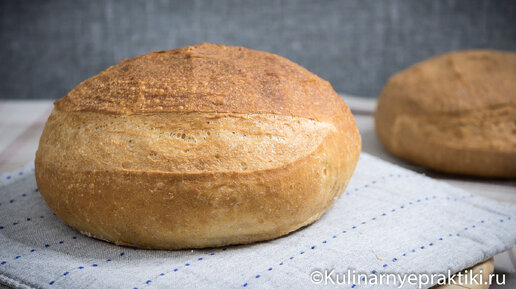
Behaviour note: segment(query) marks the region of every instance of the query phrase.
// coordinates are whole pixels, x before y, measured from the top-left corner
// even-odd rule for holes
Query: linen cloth
[[[363,152],[356,170],[344,194],[327,213],[313,224],[278,239],[254,244],[197,250],[165,251],[143,250],[117,246],[85,236],[61,222],[49,209],[37,190],[32,165],[28,165],[15,172],[0,175],[0,282],[15,288],[321,288],[324,286],[311,282],[310,275],[314,270],[331,269],[344,273],[349,269],[365,273],[435,273],[456,272],[476,264],[514,246],[516,239],[516,207],[481,197],[381,160]],[[375,286],[357,283],[337,286],[341,288],[380,288]],[[413,284],[405,284],[404,288],[418,288]],[[398,288],[392,284],[381,288]]]

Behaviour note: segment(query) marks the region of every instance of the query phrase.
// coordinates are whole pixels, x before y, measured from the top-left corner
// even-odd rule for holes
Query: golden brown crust
[[[340,195],[347,184],[356,165],[360,148],[360,142],[351,116],[345,121],[347,131],[327,130],[323,140],[305,154],[290,162],[279,163],[276,167],[258,170],[236,170],[214,171],[209,169],[188,172],[175,170],[159,171],[142,168],[145,164],[124,153],[116,156],[133,161],[137,169],[124,169],[105,162],[94,168],[90,159],[96,155],[90,151],[85,159],[75,159],[76,151],[83,151],[87,145],[105,148],[106,144],[77,142],[72,138],[56,139],[50,130],[69,130],[68,135],[79,133],[77,129],[53,123],[57,118],[50,118],[42,137],[36,160],[36,177],[39,189],[45,200],[58,216],[69,225],[97,238],[120,244],[149,248],[177,249],[181,248],[217,246],[246,243],[276,238],[318,219]],[[92,121],[103,114],[88,116]],[[303,137],[303,131],[298,131],[298,137]],[[62,147],[55,146],[56,142]],[[252,146],[257,144],[248,142]]]
[[[264,113],[303,117],[316,120],[328,120],[341,110],[343,104],[329,83],[300,66],[277,55],[244,48],[204,43],[199,45],[172,50],[155,52],[124,60],[117,64],[81,83],[64,97],[55,103],[57,109],[68,111],[93,111],[120,114],[167,112],[213,112],[250,113]]]
[[[196,248],[247,243],[276,238],[317,220],[340,195],[346,186],[357,163],[360,150],[360,137],[350,110],[328,84],[300,67],[277,56],[245,49],[204,44],[196,47],[138,57],[121,63],[81,84],[64,98],[58,101],[45,127],[36,156],[36,178],[40,192],[53,211],[66,223],[86,234],[115,243],[147,248],[164,249]],[[248,65],[244,78],[226,77],[235,69],[242,69]],[[154,94],[156,87],[169,87],[165,94]],[[123,82],[132,77],[136,86],[126,86]],[[213,102],[214,96],[221,92],[223,102]],[[205,87],[196,87],[209,79],[213,82]],[[196,73],[180,74],[194,68]],[[181,82],[188,87],[182,91]],[[278,75],[279,82],[272,81]]]
[[[516,53],[481,50],[473,50],[446,54],[427,60],[393,76],[385,86],[379,98],[377,110],[375,114],[376,130],[380,140],[388,151],[411,162],[443,172],[486,177],[516,177]]]

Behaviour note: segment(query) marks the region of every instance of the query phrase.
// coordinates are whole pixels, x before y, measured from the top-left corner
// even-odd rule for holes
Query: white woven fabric
[[[449,270],[456,272],[478,263],[514,246],[516,239],[516,207],[483,198],[388,163],[363,153],[355,173],[346,191],[333,207],[317,222],[279,239],[250,245],[200,250],[168,251],[140,250],[117,246],[84,236],[62,223],[49,209],[37,191],[32,166],[27,166],[13,173],[0,175],[0,282],[16,288],[263,288],[299,288],[322,287],[311,282],[310,275],[314,270],[334,269],[337,273],[352,269],[358,272],[443,273]],[[354,288],[372,288],[370,284],[355,284]],[[398,285],[384,285],[380,288],[396,288]],[[417,285],[405,284],[404,288],[417,288]],[[350,288],[354,284],[345,284],[338,288]]]

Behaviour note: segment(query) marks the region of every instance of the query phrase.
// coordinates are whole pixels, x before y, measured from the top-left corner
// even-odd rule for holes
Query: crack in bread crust
[[[125,115],[116,115],[88,112],[66,112],[54,110],[48,121],[40,143],[38,152],[43,163],[47,161],[68,169],[81,170],[132,170],[186,173],[265,170],[282,166],[305,156],[317,148],[329,132],[337,129],[330,123],[319,122],[303,118],[268,114],[189,113],[172,113]]]

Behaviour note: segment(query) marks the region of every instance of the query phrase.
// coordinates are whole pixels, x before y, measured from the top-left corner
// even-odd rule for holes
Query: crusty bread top
[[[430,59],[415,65],[393,76],[389,81],[382,92],[382,96],[389,96],[383,99],[397,106],[396,110],[416,115],[458,114],[481,109],[492,109],[497,107],[516,104],[516,53],[490,50],[470,50],[445,54]]]
[[[166,51],[160,51],[124,60],[117,64],[81,83],[64,97],[55,103],[57,109],[65,111],[88,111],[118,114],[130,114],[164,112],[218,112],[241,113],[265,113],[301,117],[317,120],[332,120],[334,115],[342,112],[345,105],[335,92],[329,83],[300,66],[282,57],[269,53],[244,48],[204,43],[199,45]]]

